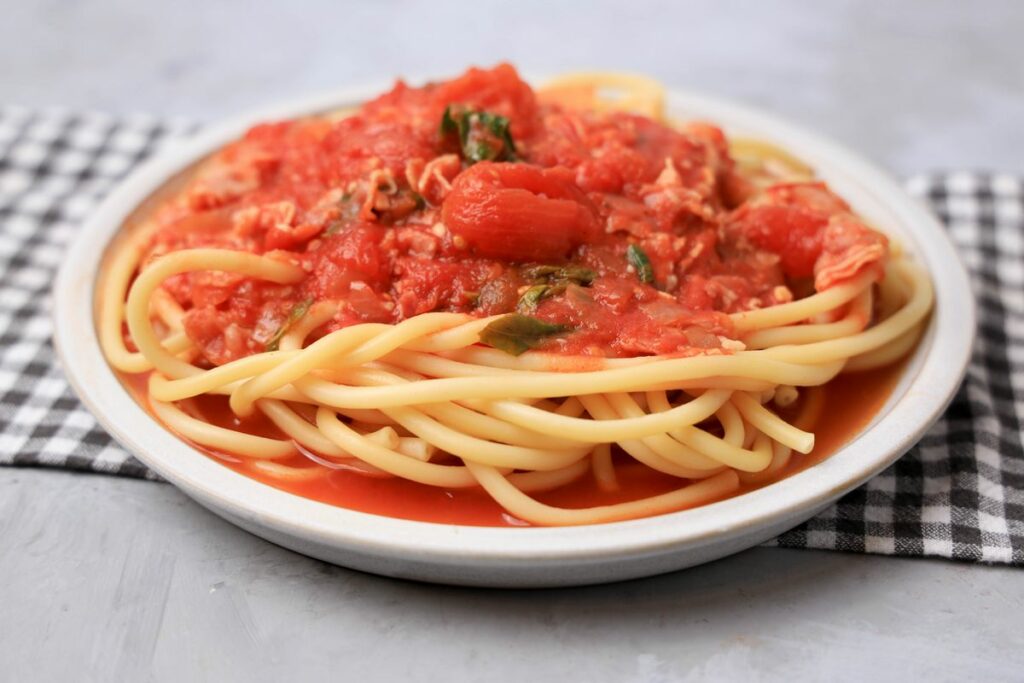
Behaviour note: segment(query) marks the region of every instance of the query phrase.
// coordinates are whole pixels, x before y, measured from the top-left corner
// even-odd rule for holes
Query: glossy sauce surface
[[[832,286],[877,266],[886,251],[886,239],[853,216],[851,208],[822,182],[775,182],[759,191],[735,165],[724,133],[712,124],[694,121],[678,127],[635,113],[572,108],[533,90],[508,64],[489,69],[471,69],[457,78],[413,88],[402,83],[342,118],[305,118],[259,125],[212,155],[152,217],[155,230],[144,247],[143,264],[180,249],[215,248],[248,252],[300,266],[308,276],[284,285],[235,273],[196,271],[170,277],[162,287],[184,311],[183,327],[205,363],[214,366],[274,348],[281,334],[315,302],[335,301],[337,311],[317,335],[361,323],[396,323],[432,311],[457,312],[481,317],[513,312],[536,319],[516,336],[532,348],[570,356],[690,355],[725,352],[736,336],[728,314],[776,305]]]
[[[284,482],[259,472],[235,456],[192,445],[237,472],[289,493],[348,509],[402,519],[475,526],[530,526],[508,514],[481,490],[448,490],[391,477],[368,476],[351,468],[341,467],[325,477],[310,481]],[[841,375],[821,389],[821,415],[812,428],[816,436],[815,449],[807,455],[794,453],[784,472],[772,481],[790,476],[825,459],[855,437],[874,417],[889,398],[905,367],[905,361],[871,371]],[[579,508],[622,502],[667,492],[679,487],[682,480],[659,473],[624,457],[617,460],[616,472],[621,489],[613,493],[600,490],[589,472],[573,483],[556,490],[534,495],[541,502],[560,507]],[[203,396],[188,408],[219,426],[280,438],[284,436],[263,416],[240,420],[229,411],[225,397]],[[146,405],[143,376],[125,377],[126,385],[142,404]],[[304,456],[298,455],[279,463],[297,467],[318,466]],[[744,486],[740,494],[771,483]]]

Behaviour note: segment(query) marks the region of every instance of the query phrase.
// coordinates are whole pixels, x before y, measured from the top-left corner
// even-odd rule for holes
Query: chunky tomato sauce
[[[879,263],[886,250],[885,238],[861,225],[844,202],[819,183],[785,184],[756,192],[735,170],[723,133],[703,122],[678,129],[636,114],[578,111],[539,97],[507,64],[489,70],[473,69],[453,80],[415,88],[402,84],[343,119],[313,118],[257,126],[206,163],[178,197],[161,208],[147,258],[192,247],[219,247],[265,254],[304,266],[309,276],[299,284],[284,286],[223,272],[197,272],[174,277],[164,285],[186,312],[185,329],[209,364],[218,365],[268,348],[299,311],[324,298],[341,302],[337,315],[318,334],[361,322],[394,323],[430,311],[451,311],[483,316],[516,311],[541,324],[522,332],[525,346],[560,353],[605,356],[726,352],[735,347],[729,313],[777,304],[831,286]]]
[[[184,328],[202,356],[195,362],[209,367],[268,350],[315,301],[334,300],[339,312],[313,336],[363,322],[395,323],[426,312],[444,311],[483,316],[515,312],[521,315],[513,354],[528,348],[581,356],[618,357],[658,354],[730,353],[739,347],[728,314],[784,303],[835,285],[880,265],[888,247],[884,237],[860,223],[845,203],[820,182],[759,184],[737,170],[721,130],[698,122],[678,129],[640,115],[578,110],[534,92],[509,65],[471,70],[456,79],[415,88],[403,84],[342,118],[314,118],[259,125],[207,161],[152,213],[156,224],[144,260],[182,249],[212,247],[247,251],[301,265],[308,275],[295,285],[280,285],[231,273],[202,271],[172,277],[163,287],[185,311]],[[230,467],[286,491],[352,509],[408,519],[474,525],[521,525],[480,489],[452,491],[390,477],[376,477],[334,462],[328,475],[290,483],[262,473],[250,462],[206,450]],[[863,428],[888,397],[903,364],[839,378],[822,388],[821,419],[801,427],[816,431],[817,447],[806,457],[796,453],[782,477],[823,459]],[[638,499],[678,488],[680,481],[617,455],[618,491],[601,491],[591,475],[536,498],[551,505],[579,508]],[[265,416],[238,419],[221,395],[191,398],[185,410],[216,425],[276,438],[286,438]],[[299,453],[279,464],[324,470]],[[144,377],[128,383],[145,403]],[[796,419],[801,404],[782,417]]]

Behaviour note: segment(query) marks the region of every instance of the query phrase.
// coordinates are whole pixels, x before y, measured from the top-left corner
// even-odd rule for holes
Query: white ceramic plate
[[[65,256],[55,287],[55,341],[70,382],[101,423],[132,453],[202,505],[235,524],[274,543],[340,565],[391,576],[446,583],[502,587],[532,587],[589,584],[646,576],[704,563],[758,544],[806,520],[892,463],[920,438],[950,401],[965,371],[972,341],[975,311],[967,276],[940,224],[884,173],[837,144],[743,106],[686,92],[672,91],[668,99],[669,114],[676,119],[704,118],[721,124],[728,133],[754,136],[780,145],[814,166],[825,180],[865,218],[900,239],[933,276],[937,299],[930,327],[890,400],[870,426],[850,443],[819,465],[757,491],[703,507],[646,519],[585,527],[553,528],[483,528],[407,521],[347,510],[286,493],[229,470],[170,434],[133,401],[103,358],[94,325],[94,283],[106,247],[130,212],[173,175],[263,120],[303,115],[355,105],[386,88],[379,87],[340,91],[291,103],[214,126],[142,166],[106,199],[81,230]]]

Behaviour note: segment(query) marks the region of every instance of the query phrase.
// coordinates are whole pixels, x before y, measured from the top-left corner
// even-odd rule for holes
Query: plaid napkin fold
[[[1024,454],[1021,425],[1024,420],[1024,182],[1021,178],[981,173],[918,175],[907,182],[908,191],[928,202],[947,226],[970,270],[980,308],[979,336],[966,380],[944,417],[897,463],[813,519],[771,541],[770,545],[908,556],[937,556],[961,560],[1024,565]],[[53,467],[159,480],[158,476],[117,445],[77,400],[58,367],[51,342],[49,290],[66,244],[85,216],[117,181],[162,145],[195,129],[185,122],[142,117],[116,118],[101,114],[0,107],[0,465]]]

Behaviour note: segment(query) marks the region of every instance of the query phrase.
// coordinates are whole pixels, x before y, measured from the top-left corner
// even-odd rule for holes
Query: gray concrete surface
[[[335,568],[272,546],[222,522],[167,485],[47,471],[0,469],[0,680],[512,680],[661,681],[694,680],[1021,680],[1024,663],[1024,572],[1003,568],[829,553],[758,549],[703,567],[655,579],[595,588],[527,593],[453,589],[393,581]],[[287,3],[0,0],[0,102],[174,114],[203,121],[290,95],[400,74],[444,74],[506,57],[535,72],[604,66],[649,72],[667,82],[755,103],[836,137],[900,174],[943,168],[988,168],[1024,173],[1024,2],[588,2],[291,2]]]
[[[337,568],[296,555],[240,531],[197,506],[168,485],[34,470],[0,470],[0,680],[215,681],[335,680],[354,681],[542,681],[857,680],[890,681],[1020,680],[1024,635],[1020,627],[1024,596],[1024,571],[934,561],[759,548],[716,563],[658,578],[592,588],[522,592],[448,588],[385,579]]]

